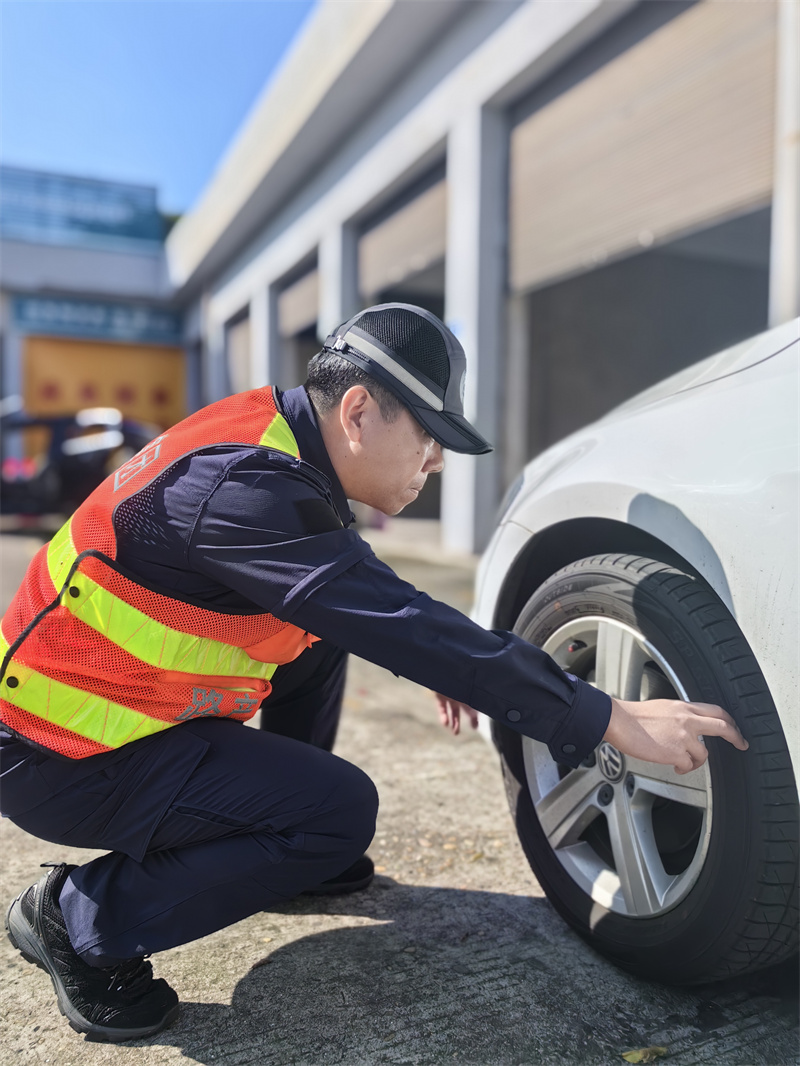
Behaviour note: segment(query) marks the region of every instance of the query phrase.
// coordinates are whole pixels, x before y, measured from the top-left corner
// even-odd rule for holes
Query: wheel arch
[[[534,533],[508,570],[496,603],[493,625],[497,628],[512,630],[523,607],[536,588],[563,567],[584,557],[605,552],[616,552],[648,556],[676,566],[696,576],[702,576],[691,563],[658,537],[628,523],[610,519],[594,517],[564,520]]]

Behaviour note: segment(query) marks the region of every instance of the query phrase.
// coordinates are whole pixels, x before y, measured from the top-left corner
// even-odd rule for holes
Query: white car
[[[555,908],[593,947],[633,973],[665,981],[697,984],[774,964],[797,951],[798,904],[798,630],[800,321],[794,321],[713,356],[653,387],[534,459],[506,497],[497,530],[479,566],[475,619],[485,627],[511,629],[546,650],[563,668],[621,699],[678,698],[721,704],[734,716],[751,747],[743,754],[718,738],[708,738],[708,763],[688,775],[624,756],[605,742],[576,770],[553,761],[546,746],[493,723],[513,818],[530,865]]]

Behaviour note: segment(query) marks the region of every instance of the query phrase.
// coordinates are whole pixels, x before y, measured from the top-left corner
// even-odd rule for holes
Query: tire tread
[[[760,845],[762,866],[761,876],[753,882],[753,894],[726,951],[717,960],[714,973],[702,978],[709,980],[778,963],[796,951],[798,917],[797,896],[797,844],[798,836],[797,795],[792,764],[776,710],[763,704],[772,698],[756,660],[734,620],[712,589],[698,579],[660,561],[627,553],[606,553],[578,560],[550,577],[548,584],[581,571],[604,570],[603,580],[614,580],[609,568],[640,580],[647,578],[651,590],[656,588],[680,606],[682,612],[707,638],[727,679],[739,699],[742,721],[747,731],[753,753],[761,762],[758,785],[763,833]]]

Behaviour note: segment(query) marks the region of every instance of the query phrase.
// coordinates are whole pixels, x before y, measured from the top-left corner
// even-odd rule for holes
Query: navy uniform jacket
[[[564,672],[544,652],[506,631],[485,631],[456,610],[418,591],[376,558],[368,544],[349,528],[354,516],[329,460],[314,411],[302,386],[275,397],[298,442],[301,460],[259,447],[225,444],[209,447],[182,460],[116,512],[117,565],[134,580],[166,595],[229,613],[266,612],[394,672],[473,707],[526,735],[546,742],[555,759],[576,767],[601,740],[610,716],[610,697]],[[112,752],[85,761],[114,760],[119,753]],[[0,745],[12,739],[2,730]]]
[[[257,447],[218,445],[180,461],[152,488],[134,497],[117,519],[117,564],[134,578],[157,591],[214,609],[246,613],[262,610],[394,672],[473,707],[526,735],[547,742],[554,757],[574,767],[598,744],[608,725],[610,697],[562,671],[545,653],[510,633],[486,631],[452,608],[418,591],[376,558],[368,545],[349,527],[354,518],[328,457],[306,389],[300,387],[275,396],[298,442],[301,459]]]

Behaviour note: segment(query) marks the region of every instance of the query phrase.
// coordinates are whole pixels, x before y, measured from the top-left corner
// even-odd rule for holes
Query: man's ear
[[[360,442],[364,427],[365,416],[370,406],[374,401],[370,393],[364,386],[356,385],[349,388],[342,398],[339,409],[339,416],[341,425],[346,435],[351,442]]]

